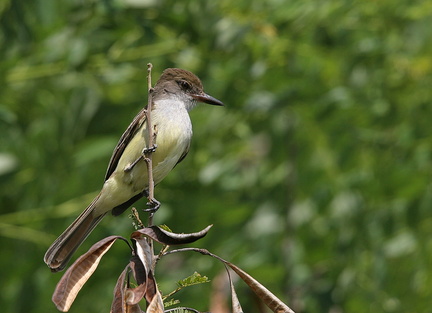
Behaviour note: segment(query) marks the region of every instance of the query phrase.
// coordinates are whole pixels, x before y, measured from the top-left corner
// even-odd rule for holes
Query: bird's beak
[[[197,101],[213,105],[224,106],[224,104],[219,100],[211,96],[204,93],[199,93],[201,94],[195,94],[191,96]]]

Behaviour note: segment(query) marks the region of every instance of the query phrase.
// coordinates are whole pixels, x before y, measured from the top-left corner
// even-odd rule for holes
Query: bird
[[[138,113],[122,135],[114,150],[109,162],[103,185],[100,192],[88,206],[76,219],[51,245],[44,256],[44,261],[54,273],[63,270],[77,249],[108,212],[116,216],[122,213],[141,197],[147,196],[149,187],[147,166],[145,160],[139,161],[146,149],[153,149],[152,156],[154,185],[162,181],[175,166],[185,158],[188,153],[192,136],[192,124],[188,112],[195,107],[198,102],[219,106],[224,105],[221,101],[205,93],[201,81],[196,75],[189,71],[177,68],[166,68],[152,90],[151,117],[151,123],[154,127],[155,137],[155,147],[148,147],[148,138],[149,132],[147,123],[146,106]]]

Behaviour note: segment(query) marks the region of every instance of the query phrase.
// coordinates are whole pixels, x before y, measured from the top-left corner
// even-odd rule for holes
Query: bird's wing
[[[116,168],[121,157],[126,147],[130,141],[146,120],[146,108],[143,108],[135,117],[131,123],[127,128],[121,137],[114,150],[109,163],[105,177],[105,181],[109,178]]]
[[[181,156],[175,165],[175,166],[179,164],[187,155],[189,151],[190,147],[190,143],[189,143]]]

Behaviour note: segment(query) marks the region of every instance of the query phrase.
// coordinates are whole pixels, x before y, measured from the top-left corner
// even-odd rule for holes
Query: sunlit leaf
[[[64,274],[58,284],[52,296],[52,300],[60,311],[67,312],[74,301],[78,293],[94,272],[103,256],[111,247],[117,239],[126,240],[122,237],[118,236],[110,236],[96,243],[84,254],[75,261]]]
[[[177,282],[177,285],[181,287],[185,287],[198,284],[211,282],[210,281],[207,276],[203,276],[197,272],[194,272],[193,274]]]

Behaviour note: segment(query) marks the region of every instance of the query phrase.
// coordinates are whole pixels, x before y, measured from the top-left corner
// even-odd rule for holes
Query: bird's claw
[[[143,149],[142,154],[154,153],[155,152],[157,148],[157,144],[153,144],[152,146],[147,148],[147,147]]]
[[[144,159],[146,159],[146,154],[153,153],[155,152],[157,148],[157,144],[154,144],[154,145],[148,148],[144,148],[141,155],[133,162],[127,165],[124,169],[125,172],[130,172],[137,164],[139,162]]]
[[[149,202],[146,203],[147,207],[147,208],[143,210],[146,212],[155,213],[159,208],[161,204],[159,201],[153,198],[154,199],[150,199]]]

